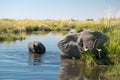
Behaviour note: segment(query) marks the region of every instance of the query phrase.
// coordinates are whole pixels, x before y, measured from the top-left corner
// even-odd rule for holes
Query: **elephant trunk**
[[[95,55],[97,55],[97,51],[96,47],[97,49],[97,44],[98,40],[96,38],[93,44],[93,49],[92,47],[91,52]]]

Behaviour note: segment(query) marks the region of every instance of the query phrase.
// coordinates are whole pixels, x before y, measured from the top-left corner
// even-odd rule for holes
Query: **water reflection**
[[[52,32],[46,31],[38,31],[34,32],[28,33],[23,33],[24,35],[31,36],[31,35],[34,36],[39,36],[37,35],[42,36],[46,36],[50,33],[55,36],[59,35],[63,36],[69,33],[69,31],[50,31]]]
[[[68,34],[68,31],[52,31],[51,33],[55,36],[59,35],[64,36],[64,35]]]
[[[105,75],[100,74],[105,70],[105,67],[98,67],[100,66],[92,67],[91,66],[84,64],[79,64],[75,62],[77,61],[72,61],[65,59],[63,60],[61,60],[61,64],[59,76],[59,80],[105,80],[107,79],[103,76]]]
[[[34,36],[32,35],[37,36],[35,35],[45,36],[49,34],[51,32],[47,31],[34,31],[36,32],[26,33],[27,36],[31,35]]]
[[[40,54],[32,53],[29,52],[28,56],[29,54],[29,65],[39,65],[41,61],[41,59],[44,54]]]
[[[79,77],[80,71],[79,67],[75,67],[75,64],[72,62],[64,59],[64,60],[61,61],[61,65],[60,70],[59,80],[75,80]]]

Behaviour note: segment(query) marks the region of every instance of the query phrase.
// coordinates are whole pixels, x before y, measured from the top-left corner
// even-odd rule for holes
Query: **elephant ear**
[[[93,34],[98,41],[98,43],[102,45],[106,42],[107,42],[108,38],[108,37],[100,32],[96,31],[94,32],[93,33]]]
[[[102,35],[100,32],[96,31],[92,33],[94,34],[93,35],[98,39],[99,39],[103,36]]]

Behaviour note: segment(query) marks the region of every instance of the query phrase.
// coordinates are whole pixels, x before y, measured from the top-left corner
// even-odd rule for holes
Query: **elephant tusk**
[[[86,51],[88,51],[88,48],[83,49]]]
[[[91,49],[94,49],[97,39],[96,38],[93,44],[93,48]]]

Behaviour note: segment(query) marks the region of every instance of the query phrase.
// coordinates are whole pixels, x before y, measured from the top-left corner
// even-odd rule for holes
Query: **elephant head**
[[[95,31],[96,32],[86,31],[82,31],[80,34],[79,38],[78,36],[78,41],[77,42],[80,47],[85,51],[89,50],[90,51],[95,54],[97,53],[97,49],[101,47],[99,46],[103,46],[103,45],[107,40],[108,38],[103,34],[99,32]]]
[[[80,47],[84,50],[87,51],[87,50],[91,50],[95,48],[95,45],[97,40],[93,34],[92,32],[88,31],[82,31],[80,34],[80,35],[77,42]]]
[[[45,47],[41,42],[35,41],[31,41],[33,42],[29,42],[28,46],[29,52],[33,53],[37,53],[40,54],[45,53]]]

